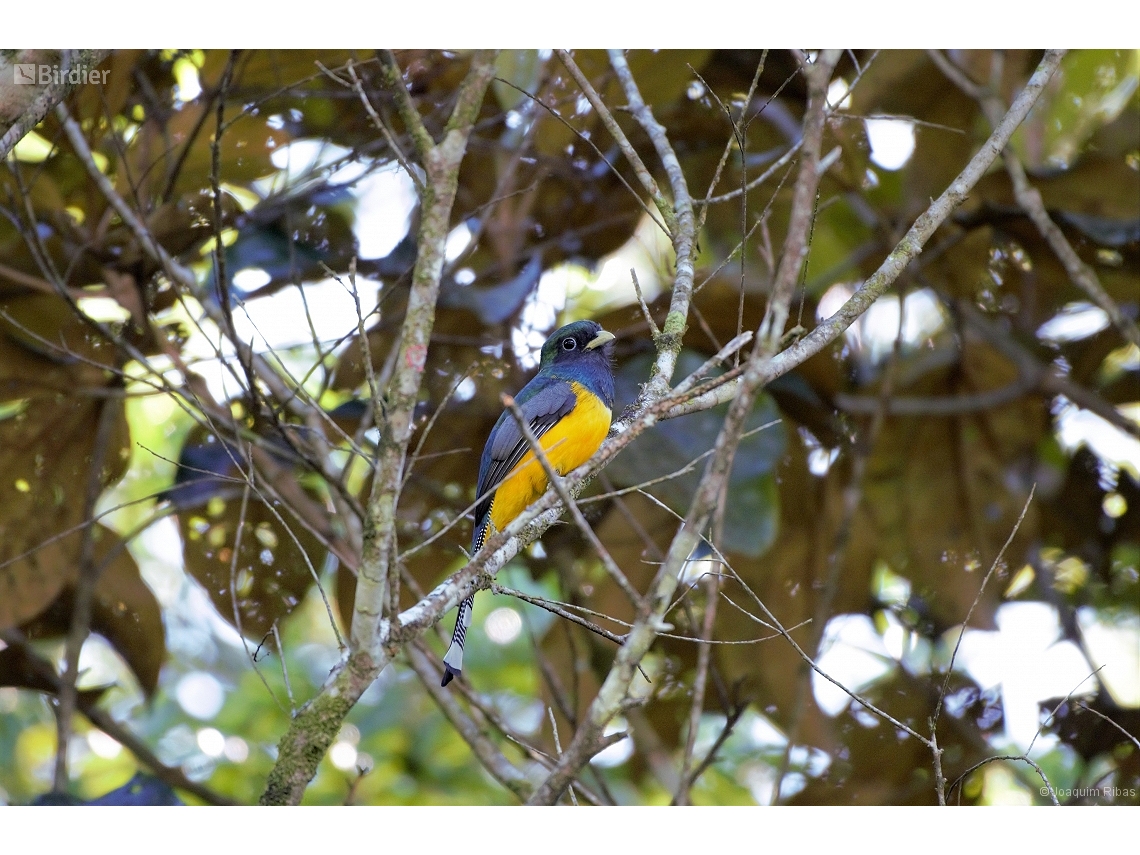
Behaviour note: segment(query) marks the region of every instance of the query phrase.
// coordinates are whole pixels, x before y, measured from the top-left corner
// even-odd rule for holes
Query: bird
[[[543,343],[539,371],[514,398],[552,467],[561,474],[569,473],[593,456],[610,430],[614,397],[612,358],[614,335],[592,320],[577,320],[558,329]],[[490,433],[482,453],[477,484],[471,555],[477,553],[491,534],[504,528],[547,490],[548,480],[541,462],[535,456],[511,411],[504,410]],[[445,670],[440,684],[445,687],[462,671],[464,646],[471,620],[474,593],[461,600],[450,645],[443,659]]]

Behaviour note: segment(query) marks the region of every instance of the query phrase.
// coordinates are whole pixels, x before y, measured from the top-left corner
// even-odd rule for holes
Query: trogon
[[[514,398],[553,468],[564,475],[585,462],[595,453],[610,429],[615,383],[611,363],[614,336],[594,321],[584,320],[565,325],[553,333],[542,347],[539,372]],[[502,530],[545,491],[549,483],[540,461],[536,458],[511,412],[502,412],[485,444],[480,463],[471,554],[477,553],[491,533]],[[464,645],[472,614],[473,594],[461,601],[450,646],[444,658],[445,672],[441,682],[444,687],[462,671]]]

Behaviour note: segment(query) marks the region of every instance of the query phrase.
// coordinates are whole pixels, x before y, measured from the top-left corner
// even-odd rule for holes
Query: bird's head
[[[585,362],[601,362],[608,365],[611,357],[614,335],[603,329],[601,325],[591,320],[582,320],[565,325],[554,332],[543,345],[541,355],[541,369],[560,367]]]

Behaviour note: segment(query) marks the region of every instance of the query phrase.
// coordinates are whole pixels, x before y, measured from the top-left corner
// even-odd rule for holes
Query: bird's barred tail
[[[464,648],[466,633],[471,623],[473,604],[473,594],[461,601],[458,612],[450,646],[443,659],[445,670],[440,686],[447,686],[453,678],[461,673],[462,669]]]

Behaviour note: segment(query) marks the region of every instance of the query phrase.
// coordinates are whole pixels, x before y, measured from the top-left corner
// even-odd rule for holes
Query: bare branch
[[[1083,262],[1046,210],[1040,193],[1030,182],[1023,165],[1012,148],[1007,146],[1002,152],[1003,161],[1012,184],[1016,201],[1046,241],[1068,274],[1071,281],[1087,295],[1091,301],[1105,312],[1113,324],[1126,339],[1140,347],[1140,328],[1126,316],[1103,288],[1093,268]],[[931,50],[927,54],[937,67],[966,94],[978,102],[992,126],[996,126],[1006,108],[996,91],[975,83],[939,51]]]
[[[72,611],[65,649],[65,666],[59,682],[57,718],[57,748],[53,778],[53,789],[57,792],[66,792],[68,787],[68,757],[73,717],[78,698],[76,685],[79,675],[79,661],[81,650],[89,634],[96,586],[106,561],[96,562],[94,552],[95,525],[91,525],[84,529],[78,558],[79,572],[75,588],[75,602]],[[104,468],[113,431],[123,412],[117,401],[108,399],[101,403],[85,488],[82,519],[91,521],[96,503],[103,488]]]
[[[201,784],[188,778],[180,767],[172,767],[162,763],[146,743],[129,729],[115,720],[109,713],[97,706],[98,700],[81,694],[77,699],[77,709],[97,728],[127,748],[138,760],[161,780],[170,785],[189,792],[211,805],[229,805],[233,802]],[[0,630],[0,639],[6,644],[22,651],[28,664],[38,678],[46,682],[57,695],[63,690],[63,682],[49,662],[41,657],[28,643],[27,639],[18,629]]]
[[[384,402],[385,410],[365,527],[363,555],[359,574],[351,631],[352,644],[376,654],[383,641],[379,623],[388,604],[392,574],[397,573],[395,534],[396,511],[408,447],[414,425],[413,420],[435,314],[444,261],[444,247],[450,224],[451,211],[458,185],[459,168],[483,95],[493,75],[493,56],[482,51],[473,59],[472,67],[462,86],[454,118],[462,106],[466,124],[448,131],[439,144],[422,142],[418,130],[414,134],[425,166],[427,190],[417,240],[418,252],[394,370]],[[393,64],[388,74],[400,77]],[[418,117],[413,105],[407,108]]]
[[[459,168],[484,95],[494,72],[494,53],[479,51],[474,56],[443,138],[437,145],[426,132],[391,56],[385,68],[389,85],[397,91],[398,99],[425,169],[426,192],[418,236],[418,252],[394,369],[390,380],[364,534],[364,543],[351,628],[351,652],[339,663],[317,697],[300,711],[279,743],[279,755],[260,801],[264,804],[299,804],[305,788],[348,712],[396,652],[390,644],[391,619],[385,616],[399,571],[395,535],[396,510],[408,447],[412,434],[414,409],[421,383],[444,261],[444,247],[458,184]]]
[[[1039,764],[1025,754],[1019,755],[998,755],[987,758],[973,765],[956,778],[947,789],[947,797],[973,772],[992,762],[1008,760],[1023,762],[1032,767],[1036,772],[1045,786],[1043,788],[1054,806],[1060,806],[1055,790],[1044,771]]]
[[[602,99],[589,80],[577,65],[569,51],[559,50],[557,55],[576,82],[633,169],[643,187],[665,219],[667,233],[672,233],[675,229],[675,217],[673,209],[663,194],[649,171]]]
[[[765,354],[774,354],[779,348],[795,287],[808,252],[808,235],[821,174],[820,161],[828,89],[832,72],[841,56],[841,51],[829,50],[822,52],[814,63],[801,66],[808,80],[808,103],[805,117],[800,171],[794,190],[788,230],[764,319],[759,330],[757,347],[763,346]]]
[[[877,270],[835,314],[819,324],[806,336],[768,360],[761,369],[765,383],[782,375],[816,354],[837,338],[890,287],[907,266],[916,258],[935,231],[964,200],[1000,153],[1037,99],[1060,62],[1063,51],[1047,51],[1033,74],[995,130],[944,192],[918,218]],[[740,379],[722,386],[685,405],[693,409],[677,409],[667,413],[666,418],[733,400],[744,381]]]
[[[422,685],[458,732],[471,747],[475,755],[492,776],[521,800],[525,800],[533,790],[533,786],[522,772],[510,762],[493,742],[462,709],[455,694],[440,687],[440,672],[431,662],[420,640],[406,646],[408,661],[419,677]]]
[[[715,574],[710,574],[705,578],[706,596],[705,610],[702,628],[702,639],[698,649],[698,659],[692,694],[692,698],[682,762],[680,781],[673,797],[673,804],[689,804],[689,791],[695,779],[695,770],[691,768],[692,757],[700,721],[704,706],[705,689],[709,670],[712,646],[709,642],[712,638],[716,616],[719,586],[719,577]]]
[[[1107,722],[1111,725],[1140,749],[1140,739],[1138,739],[1110,718],[1083,703],[1078,701],[1077,705]]]
[[[660,334],[653,339],[658,351],[653,373],[643,392],[642,400],[649,401],[664,394],[672,378],[687,322],[694,281],[696,226],[692,199],[680,163],[663,127],[654,117],[641,95],[622,51],[610,50],[609,58],[626,95],[635,118],[651,139],[668,177],[673,198],[672,217],[668,219],[675,256],[675,272],[669,310]]]

